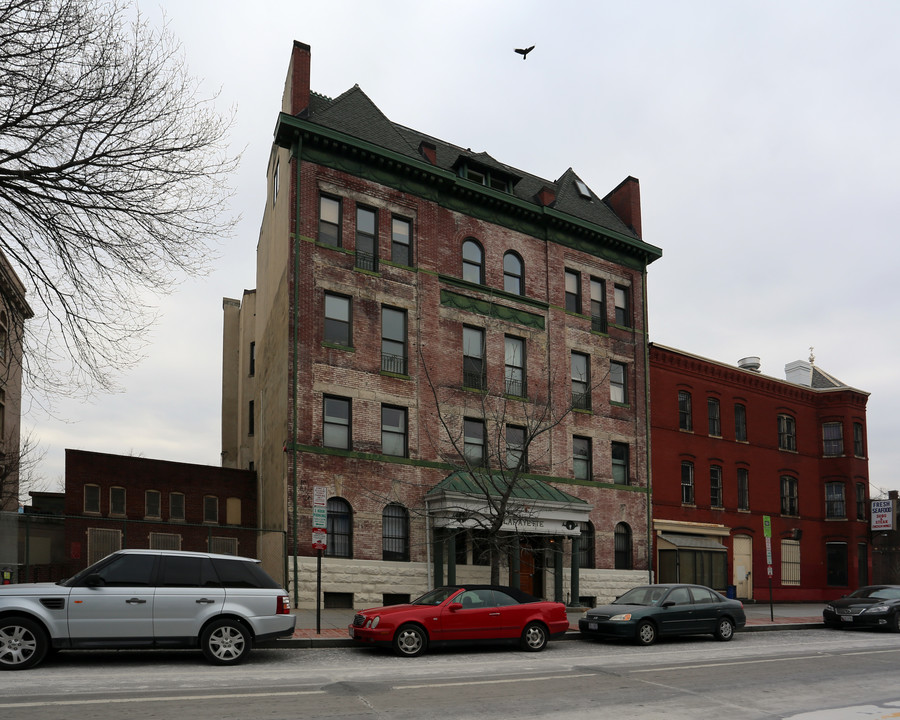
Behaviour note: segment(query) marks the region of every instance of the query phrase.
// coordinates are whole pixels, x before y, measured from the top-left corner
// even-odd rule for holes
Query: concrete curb
[[[285,649],[336,648],[365,647],[356,643],[348,637],[303,637],[273,640],[260,643],[254,647],[265,649]],[[783,622],[779,623],[759,623],[746,625],[735,631],[739,633],[814,629],[822,629],[825,625],[821,622]],[[565,641],[577,641],[582,639],[580,631],[571,630],[550,642]]]

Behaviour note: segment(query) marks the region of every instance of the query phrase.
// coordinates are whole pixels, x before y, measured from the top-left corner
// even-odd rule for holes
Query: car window
[[[222,585],[227,588],[279,588],[280,586],[259,567],[257,563],[240,560],[235,560],[219,558],[213,558],[212,562],[218,577]]]
[[[688,588],[684,587],[677,587],[672,590],[666,598],[665,602],[672,602],[677,605],[692,604],[692,599]]]
[[[221,584],[214,570],[210,559],[203,557],[187,557],[166,556],[162,557],[162,565],[158,585],[164,587],[221,587]]]
[[[157,559],[157,555],[130,554],[117,555],[110,563],[97,570],[93,574],[98,575],[103,581],[103,585],[115,587],[142,586],[151,586],[154,565]]]
[[[664,588],[648,586],[641,586],[630,590],[615,600],[612,604],[635,605],[650,605],[661,599],[665,592]]]
[[[479,589],[475,590],[468,590],[460,594],[454,601],[462,603],[463,609],[482,609],[490,607],[495,607],[493,595],[492,591],[488,589]]]
[[[516,605],[520,603],[517,600],[505,592],[495,589],[493,592],[493,605],[498,607]]]
[[[697,587],[691,587],[690,591],[693,597],[695,603],[714,603],[719,601],[720,597],[715,593],[707,588]]]
[[[879,588],[867,594],[868,597],[880,599],[900,599],[900,588],[885,587],[883,588]]]
[[[459,590],[459,588],[451,587],[441,587],[431,591],[413,600],[411,604],[418,605],[439,605]]]

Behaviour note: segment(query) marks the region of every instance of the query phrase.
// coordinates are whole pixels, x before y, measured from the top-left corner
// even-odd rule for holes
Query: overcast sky
[[[244,216],[234,237],[222,243],[213,274],[184,284],[161,304],[161,317],[142,365],[120,378],[122,393],[98,397],[92,405],[62,403],[55,418],[26,416],[47,453],[41,468],[51,490],[62,489],[65,447],[219,465],[222,301],[255,286],[255,252],[265,193],[265,170],[293,39],[312,47],[312,90],[333,97],[357,83],[390,119],[554,181],[570,166],[601,197],[629,175],[640,179],[644,240],[663,249],[664,256],[649,267],[650,340],[725,363],[758,354],[763,373],[784,379],[784,364],[815,354],[815,364],[847,384],[871,393],[867,416],[872,494],[900,487],[900,389],[896,367],[900,353],[897,232],[900,227],[900,42],[900,2],[811,2],[544,1],[281,1],[141,0],[141,10],[156,23],[164,14],[183,47],[190,71],[238,115],[231,142],[244,156],[235,181],[234,208]],[[513,48],[536,45],[525,62]]]

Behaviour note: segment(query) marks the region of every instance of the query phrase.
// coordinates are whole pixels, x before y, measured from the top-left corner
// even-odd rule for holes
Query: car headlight
[[[890,608],[884,604],[880,604],[865,609],[862,613],[884,613],[889,612]]]
[[[380,616],[375,616],[374,618],[370,618],[366,624],[366,627],[373,629],[377,628],[380,621]]]
[[[833,605],[829,604],[825,606],[824,610],[830,612],[835,612],[835,609]]]
[[[610,617],[610,621],[630,621],[632,617],[631,613],[624,613],[622,614],[618,614]]]

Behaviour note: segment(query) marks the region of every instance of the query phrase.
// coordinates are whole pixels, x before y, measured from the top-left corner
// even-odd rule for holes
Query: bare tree
[[[584,400],[583,394],[575,397],[568,393],[554,393],[555,377],[551,374],[542,390],[529,389],[529,399],[508,395],[509,387],[493,388],[483,385],[479,392],[463,392],[465,400],[475,399],[473,405],[458,406],[459,388],[438,387],[420,350],[420,359],[436,408],[440,436],[435,437],[426,429],[432,445],[445,463],[454,468],[467,486],[465,496],[457,506],[442,509],[454,515],[459,525],[481,531],[485,544],[483,551],[489,554],[491,584],[500,584],[501,560],[514,551],[519,526],[527,533],[528,522],[534,519],[533,503],[522,499],[532,481],[528,471],[533,467],[541,467],[544,472],[551,471],[554,464],[564,464],[569,458],[552,460],[550,436]],[[467,447],[465,426],[467,417],[477,418],[475,431],[481,434],[480,441]],[[605,377],[586,390],[588,397]]]
[[[10,449],[0,455],[0,510],[15,512],[19,503],[24,501],[28,492],[43,490],[47,484],[42,476],[38,474],[38,469],[46,453],[46,449],[41,446],[32,431],[25,431],[17,444],[12,437],[3,446]]]
[[[166,28],[152,28],[128,0],[8,0],[0,6],[0,247],[24,280],[36,317],[28,326],[24,355],[26,384],[51,399],[57,394],[111,389],[117,372],[140,359],[145,330],[153,319],[151,298],[167,291],[183,276],[205,272],[211,243],[231,231],[235,220],[226,213],[230,192],[226,180],[239,159],[228,155],[226,140],[233,116],[216,111],[213,98],[200,97],[198,82],[187,73],[180,46]]]

